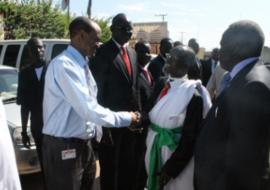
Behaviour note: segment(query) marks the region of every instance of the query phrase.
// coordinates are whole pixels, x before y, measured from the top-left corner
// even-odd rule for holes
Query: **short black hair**
[[[122,24],[123,23],[129,22],[128,21],[126,15],[124,13],[120,13],[116,15],[112,20],[112,26],[117,26]]]
[[[136,43],[135,46],[135,51],[138,52],[145,52],[149,50],[150,51],[149,43],[141,41],[140,41]]]
[[[160,42],[160,46],[163,46],[167,44],[167,43],[171,43],[173,41],[169,38],[165,37],[166,38],[162,38]]]
[[[31,48],[35,43],[37,41],[42,40],[38,37],[31,37],[27,42],[27,44],[26,44],[28,48]]]
[[[79,30],[84,30],[86,32],[91,32],[93,29],[90,22],[90,19],[86,17],[82,16],[78,17],[77,17],[70,23],[69,28],[70,38],[73,38]]]
[[[183,46],[183,43],[180,41],[176,41],[173,43],[173,47],[179,46]]]

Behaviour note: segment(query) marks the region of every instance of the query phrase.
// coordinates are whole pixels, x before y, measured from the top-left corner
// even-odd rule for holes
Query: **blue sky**
[[[247,19],[257,22],[262,28],[266,37],[265,44],[269,47],[270,37],[270,0],[222,0],[224,1],[216,0],[92,0],[92,17],[105,18],[113,16],[120,12],[126,13],[129,20],[136,22],[161,21],[161,17],[154,16],[158,14],[167,14],[165,19],[168,23],[168,28],[170,33],[170,37],[174,40],[181,40],[183,38],[185,45],[189,39],[193,37],[196,38],[200,45],[208,50],[219,46],[219,42],[222,34],[229,24],[238,20]],[[70,0],[70,10],[78,16],[86,14],[86,8],[89,0]],[[54,0],[54,2],[58,3],[62,0]]]

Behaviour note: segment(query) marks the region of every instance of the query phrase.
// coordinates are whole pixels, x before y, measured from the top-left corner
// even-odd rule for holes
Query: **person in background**
[[[173,43],[171,39],[169,38],[163,38],[160,42],[160,51],[159,55],[152,60],[151,61],[148,68],[153,77],[154,81],[157,83],[161,77],[165,76],[165,74],[163,70],[163,68],[165,64],[166,58],[166,54],[169,53],[170,49],[173,47]]]
[[[119,12],[112,20],[112,24],[110,28],[112,33],[112,38],[100,46],[95,55],[90,65],[90,68],[97,82],[98,92],[98,100],[101,105],[108,107],[114,111],[127,110],[140,110],[139,96],[137,88],[138,70],[136,52],[127,44],[132,35],[132,26],[125,14]],[[138,159],[135,153],[136,144],[139,139],[137,134],[141,130],[130,130],[129,128],[113,129],[109,129],[103,128],[103,137],[99,145],[99,150],[98,150],[100,165],[100,181],[102,190],[130,190],[136,188],[136,171],[140,167],[136,165]]]
[[[195,183],[197,190],[270,190],[270,184],[269,162],[270,116],[270,73],[269,68],[264,62],[259,59],[264,43],[264,35],[262,30],[258,24],[252,21],[246,20],[242,20],[231,24],[225,31],[222,36],[220,43],[220,63],[221,67],[228,71],[223,84],[224,87],[222,92],[216,99],[206,118],[196,145],[195,156]]]
[[[20,71],[19,74],[17,94],[17,104],[22,106],[21,107],[22,140],[25,147],[29,148],[31,147],[29,133],[27,133],[27,129],[29,117],[30,117],[30,126],[31,132],[35,142],[37,152],[41,166],[42,171],[43,170],[42,155],[42,141],[43,137],[42,133],[43,123],[43,112],[42,105],[43,101],[44,81],[46,70],[47,69],[44,52],[44,46],[42,40],[36,37],[31,37],[27,42],[27,47],[31,63]]]
[[[151,59],[150,48],[150,44],[149,44],[145,42],[137,42],[135,45],[135,50],[137,54],[138,66],[138,89],[140,93],[140,95],[141,109],[142,113],[147,114],[149,110],[147,110],[147,105],[152,94],[154,86],[154,81],[151,74],[148,70],[147,67]],[[147,128],[145,124],[143,123],[141,134],[140,132],[137,137],[141,139],[137,141],[138,143],[136,146],[136,151],[138,155],[138,162],[140,162],[141,163],[137,165],[141,168],[139,168],[138,173],[136,177],[137,178],[136,189],[139,190],[143,190],[146,185],[147,173],[146,175],[144,160],[146,148],[145,141],[147,132]]]
[[[202,85],[200,80],[192,80],[188,79],[187,73],[190,65],[195,64],[196,61],[194,52],[190,48],[183,46],[178,46],[171,49],[171,50],[164,68],[169,74],[169,78],[161,91],[156,103],[149,113],[150,124],[146,141],[147,148],[145,160],[148,175],[147,188],[149,190],[174,190],[179,189],[190,190],[194,189],[193,184],[194,162],[193,156],[197,137],[200,131],[200,127],[202,120],[205,116],[211,105],[211,101],[207,91]]]
[[[222,89],[221,88],[222,80],[226,74],[227,72],[227,71],[223,69],[220,65],[220,63],[218,63],[215,68],[206,86],[207,89],[209,93],[212,100],[216,99],[216,97],[220,94]]]
[[[6,116],[5,114],[5,110],[1,98],[0,100],[0,169],[0,189],[3,190],[21,190],[21,186],[18,173],[15,154],[14,151],[12,140],[10,134],[7,124]]]
[[[202,65],[200,60],[197,56],[199,52],[199,48],[200,48],[198,43],[195,38],[193,38],[188,41],[188,47],[190,47],[194,52],[196,56],[196,60],[195,64],[191,65],[188,72],[188,77],[191,79],[202,79]]]
[[[182,46],[183,46],[183,43],[180,41],[176,41],[173,43],[173,47]]]
[[[143,42],[137,42],[135,45],[135,50],[137,54],[138,65],[139,75],[139,82],[138,82],[140,94],[142,109],[143,111],[146,104],[147,105],[149,99],[152,93],[152,92],[154,85],[155,84],[152,76],[148,69],[149,62],[151,61],[150,46],[150,44]]]
[[[69,31],[71,42],[67,49],[51,61],[48,67],[45,80],[44,97],[43,105],[44,123],[43,132],[44,136],[43,145],[43,161],[44,165],[45,181],[49,190],[91,190],[95,176],[95,161],[91,141],[98,133],[99,126],[112,127],[117,127],[135,125],[139,123],[139,114],[132,112],[114,112],[99,105],[96,98],[97,94],[97,88],[96,83],[88,66],[88,56],[92,56],[99,44],[101,34],[101,30],[97,23],[85,17],[77,17],[69,24]]]
[[[201,61],[202,65],[202,83],[205,87],[206,86],[212,73],[213,73],[215,69],[218,64],[219,60],[219,50],[218,48],[214,48],[211,53],[211,55],[210,59]]]

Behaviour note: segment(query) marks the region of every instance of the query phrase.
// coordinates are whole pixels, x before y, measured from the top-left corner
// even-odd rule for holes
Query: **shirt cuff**
[[[128,112],[118,112],[116,113],[120,116],[121,120],[121,126],[123,127],[130,126],[132,121],[132,118],[130,113]]]

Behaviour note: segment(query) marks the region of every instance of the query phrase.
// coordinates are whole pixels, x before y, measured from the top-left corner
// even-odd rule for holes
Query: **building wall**
[[[162,38],[170,36],[169,35],[167,23],[168,22],[148,22],[144,23],[134,23],[133,26],[133,32],[132,39],[141,40],[146,41],[152,43],[159,43]]]
[[[131,46],[136,45],[134,44],[138,41],[144,41],[150,43],[151,47],[151,53],[159,54],[159,43],[163,37],[169,37],[168,27],[167,22],[146,22],[144,23],[133,23],[133,34],[130,42]]]

